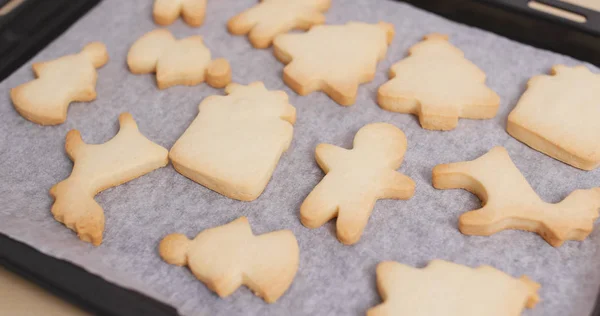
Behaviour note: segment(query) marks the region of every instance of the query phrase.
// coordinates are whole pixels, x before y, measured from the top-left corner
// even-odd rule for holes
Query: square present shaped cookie
[[[552,76],[544,75],[533,77],[528,83],[527,89],[508,118],[507,129],[508,133],[517,139],[531,147],[556,159],[583,170],[591,170],[597,168],[600,164],[600,75],[593,73],[584,66],[570,67],[562,65],[553,66]]]

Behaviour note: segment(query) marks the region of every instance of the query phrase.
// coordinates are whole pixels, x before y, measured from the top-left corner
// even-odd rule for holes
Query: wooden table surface
[[[562,1],[571,3],[594,10],[599,11],[600,13],[600,0],[560,0]]]
[[[0,315],[23,316],[35,316],[39,315],[50,316],[84,316],[89,314],[70,304],[51,294],[40,287],[16,275],[0,266]]]

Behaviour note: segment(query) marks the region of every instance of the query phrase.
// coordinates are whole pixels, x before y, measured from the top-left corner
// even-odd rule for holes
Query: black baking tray
[[[174,308],[143,295],[135,291],[124,289],[88,272],[82,268],[73,264],[44,254],[29,246],[14,240],[5,235],[0,233],[0,264],[8,269],[37,284],[54,294],[59,296],[68,301],[95,315],[124,316],[144,316],[148,315],[165,316],[174,316],[178,315]]]
[[[527,6],[528,0],[403,0],[416,6],[456,21],[482,28],[530,45],[570,55],[600,66],[600,13],[555,0],[536,0],[543,3],[587,17],[587,23],[578,23],[533,10]],[[133,315],[154,315],[159,316],[178,315],[174,308],[134,291],[122,288],[71,263],[46,255],[27,245],[0,233],[0,265],[38,284],[53,293],[96,315],[126,316]],[[26,62],[99,2],[101,0],[25,0],[20,6],[6,15],[0,17],[0,82]],[[592,316],[600,316],[600,302],[598,298]],[[0,7],[9,1],[0,0]]]
[[[19,1],[12,11],[0,16],[0,82],[26,62],[62,33],[77,20],[97,4],[101,0],[13,0],[15,5]],[[0,0],[0,8],[10,4],[10,0]]]
[[[558,0],[536,0],[536,2],[585,17],[586,21],[581,23],[539,11],[529,7],[530,0],[400,0],[434,13],[459,22],[484,29],[526,44],[568,55],[591,63],[600,66],[600,12],[596,11]]]

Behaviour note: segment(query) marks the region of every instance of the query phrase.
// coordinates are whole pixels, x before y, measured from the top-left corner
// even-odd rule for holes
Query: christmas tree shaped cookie
[[[288,103],[287,93],[280,91],[268,91],[260,81],[247,86],[232,84],[228,85],[225,91],[229,96],[212,96],[207,98],[200,104],[198,116],[171,149],[170,155],[174,168],[183,175],[213,190],[231,198],[247,201],[255,200],[264,190],[281,156],[288,148],[292,139],[296,112],[294,107]]]
[[[271,45],[273,40],[276,35],[286,33],[293,29],[307,30],[314,25],[325,23],[325,17],[322,12],[327,10],[330,6],[331,0],[262,0],[261,3],[230,19],[228,24],[228,28],[231,33],[238,35],[249,34],[249,38],[254,47],[259,48],[265,48]]]
[[[600,74],[594,74],[584,66],[570,67],[559,65],[552,68],[552,76],[543,75],[533,77],[528,83],[528,87],[515,108],[508,117],[507,130],[512,136],[533,148],[552,157],[575,167],[586,170],[591,170],[600,166]]]
[[[288,65],[283,70],[283,78],[287,85],[300,95],[307,95],[314,91],[322,90],[338,103],[345,106],[354,104],[359,84],[371,81],[375,75],[377,62],[385,58],[387,47],[391,42],[394,34],[393,26],[387,23],[371,24],[356,22],[350,22],[344,25],[319,25],[312,28],[308,32],[299,34],[285,34],[277,36],[274,41],[274,54],[282,62]]]
[[[391,111],[418,115],[422,127],[431,130],[451,130],[457,126],[458,118],[487,119],[495,116],[500,103],[499,96],[485,85],[486,75],[475,65],[464,57],[463,52],[448,42],[447,36],[438,34],[430,34],[421,42],[411,47],[409,52],[410,56],[392,66],[390,73],[391,80],[381,86],[378,92],[378,103],[382,108]]]
[[[275,302],[290,286],[298,269],[299,257],[299,249],[297,241],[292,232],[288,230],[282,230],[255,236],[246,217],[241,217],[225,225],[205,230],[200,233],[192,240],[181,234],[170,234],[163,239],[159,246],[160,256],[168,263],[180,266],[188,266],[195,276],[221,297],[225,297],[230,295],[243,284],[247,286],[257,295],[269,303]]]
[[[383,303],[369,310],[366,316],[392,316],[399,315],[422,316],[442,315],[447,316],[520,316],[525,307],[533,308],[539,300],[537,292],[541,286],[524,276],[518,279],[511,276],[490,266],[481,266],[475,269],[457,264],[440,260],[433,260],[424,269],[417,269],[395,262],[382,262],[377,267],[377,284]]]
[[[35,123],[43,125],[54,125],[63,123],[66,119],[69,105],[72,101],[88,102],[96,99],[96,87],[97,73],[96,69],[101,67],[108,62],[108,55],[105,45],[99,42],[94,42],[85,46],[80,53],[61,57],[52,61],[33,63],[34,74],[39,78],[11,89],[10,95],[15,108],[23,117]]]
[[[565,240],[584,240],[591,232],[600,207],[600,188],[594,188],[587,190],[575,190],[560,203],[554,204],[546,203],[539,197],[516,167],[503,147],[495,147],[486,154],[473,161],[453,163],[436,166],[433,170],[433,184],[435,188],[442,189],[462,188],[477,195],[482,201],[484,206],[480,209],[463,214],[459,221],[459,229],[463,234],[488,236],[506,229],[518,229],[536,232],[554,247],[561,246]]]
[[[354,148],[350,150],[327,144],[319,144],[316,149],[316,161],[327,176],[315,187],[302,204],[300,211],[302,224],[310,228],[317,228],[337,216],[337,237],[344,244],[354,244],[359,240],[367,223],[376,201],[380,199],[409,199],[414,195],[415,185],[412,179],[396,171],[401,165],[407,146],[406,138],[403,132],[395,126],[385,123],[374,123],[365,126],[359,130],[354,139]]]

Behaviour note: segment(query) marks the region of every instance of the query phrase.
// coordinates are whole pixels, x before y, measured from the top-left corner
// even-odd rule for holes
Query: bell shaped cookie
[[[221,297],[227,297],[242,285],[246,285],[257,295],[269,303],[275,302],[290,286],[298,269],[299,259],[299,248],[295,237],[290,230],[282,230],[255,236],[253,233],[246,217],[241,217],[225,225],[204,230],[192,240],[181,234],[171,234],[167,236],[160,242],[159,249],[160,256],[168,263],[180,266],[188,266],[195,276],[209,288]]]
[[[512,161],[504,147],[494,147],[486,154],[472,161],[446,164],[436,166],[433,170],[433,187],[440,189],[449,189],[462,188],[477,195],[482,201],[484,206],[480,209],[468,212],[459,217],[459,229],[463,234],[488,236],[506,229],[517,229],[536,232],[550,244],[555,247],[559,247],[567,240],[584,240],[591,232],[600,207],[600,188],[594,188],[587,190],[575,190],[560,203],[554,204],[544,202],[531,187]]]
[[[223,58],[212,60],[210,51],[204,44],[200,36],[191,36],[177,41],[167,29],[157,29],[146,34],[136,41],[130,49],[127,58],[127,63],[131,72],[137,74],[155,73],[159,89],[165,89],[177,85],[194,86],[206,81],[211,87],[221,88],[227,85],[231,80],[231,70],[228,61]]]
[[[437,34],[430,34],[421,42],[411,47],[409,52],[410,56],[393,65],[390,71],[390,80],[379,88],[378,95],[378,103],[384,109],[391,111],[418,115],[422,127],[431,130],[452,130],[457,126],[459,117],[473,119],[489,119],[496,115],[500,102],[499,96],[485,85],[486,75],[475,65],[464,57],[463,52],[448,42],[448,36]]]
[[[106,47],[101,42],[94,42],[85,46],[79,54],[69,55],[50,61],[34,63],[32,67],[37,79],[11,89],[10,96],[15,108],[24,118],[41,125],[55,125],[63,123],[66,119],[68,106],[74,101],[83,102],[88,102],[96,99],[96,87],[97,73],[96,69],[101,67],[109,61]]]
[[[525,144],[551,157],[583,170],[592,170],[600,166],[600,74],[594,74],[584,66],[570,67],[559,65],[553,67],[551,76],[545,75],[535,76],[528,82],[527,89],[508,118],[507,127],[508,133]]]

